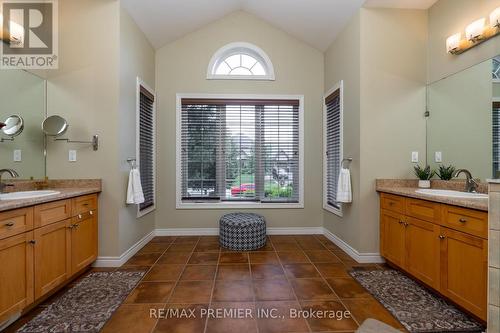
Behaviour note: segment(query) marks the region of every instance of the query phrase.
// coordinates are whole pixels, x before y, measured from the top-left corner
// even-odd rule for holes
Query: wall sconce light
[[[479,19],[469,24],[465,29],[465,38],[462,38],[461,34],[458,33],[448,37],[446,41],[446,47],[447,53],[453,54],[455,55],[460,54],[500,34],[500,7],[492,11],[489,16],[489,25],[486,25],[486,18]]]
[[[481,18],[481,19],[475,21],[468,25],[465,30],[466,32],[466,37],[469,41],[474,42],[474,43],[479,41],[482,39],[482,35],[484,31],[485,27],[485,18]]]

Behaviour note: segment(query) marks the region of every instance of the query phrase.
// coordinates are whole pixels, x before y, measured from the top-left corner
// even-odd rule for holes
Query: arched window
[[[238,42],[226,45],[218,50],[213,56],[209,64],[207,75],[207,79],[240,79],[245,80],[249,79],[266,80],[275,80],[273,65],[266,53],[261,49],[254,45],[249,43]]]

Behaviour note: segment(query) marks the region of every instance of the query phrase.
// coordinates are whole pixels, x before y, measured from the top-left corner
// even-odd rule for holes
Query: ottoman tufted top
[[[261,224],[265,223],[264,217],[260,215],[252,213],[230,213],[222,216],[220,220],[221,223],[227,226],[241,227],[245,227],[257,224]]]

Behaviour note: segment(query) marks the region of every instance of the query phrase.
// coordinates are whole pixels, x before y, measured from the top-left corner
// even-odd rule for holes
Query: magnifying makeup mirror
[[[8,139],[3,138],[1,141],[9,140],[12,141],[14,137],[15,137],[21,134],[24,128],[24,121],[22,117],[18,115],[11,115],[1,124],[5,125],[1,127],[1,132],[10,138]]]
[[[94,151],[98,150],[99,143],[97,134],[92,137],[92,141],[76,141],[68,139],[62,138],[56,138],[65,134],[69,126],[68,122],[62,117],[57,115],[53,115],[46,118],[42,123],[42,130],[45,135],[53,137],[55,141],[65,141],[69,143],[73,143],[92,144],[93,149]]]

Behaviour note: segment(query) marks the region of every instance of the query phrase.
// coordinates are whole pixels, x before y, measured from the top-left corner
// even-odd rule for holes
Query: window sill
[[[327,204],[324,204],[323,207],[323,209],[340,217],[343,217],[342,207],[339,208],[333,207]]]
[[[188,203],[178,202],[175,209],[187,209],[185,210],[194,209],[304,209],[304,204],[300,202],[298,203],[271,203],[249,202],[240,202],[204,203]]]

